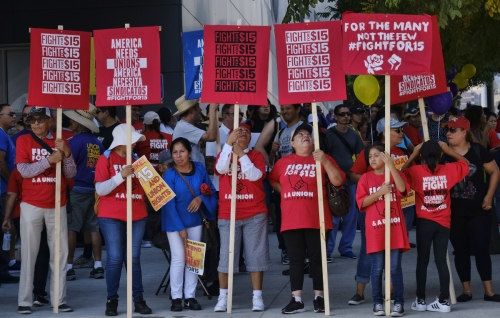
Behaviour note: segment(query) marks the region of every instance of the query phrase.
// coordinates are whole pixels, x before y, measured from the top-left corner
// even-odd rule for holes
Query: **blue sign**
[[[184,57],[185,83],[186,95],[187,100],[200,98],[201,94],[203,77],[203,61],[204,41],[203,30],[199,30],[200,31],[183,32],[182,37]]]

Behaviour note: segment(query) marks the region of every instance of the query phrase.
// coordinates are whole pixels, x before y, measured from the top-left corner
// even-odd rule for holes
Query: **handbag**
[[[202,234],[201,241],[206,243],[206,250],[218,249],[218,244],[214,229],[217,225],[215,220],[209,221],[203,212],[203,203],[199,209],[200,214],[201,214],[203,221]],[[196,196],[191,186],[182,174],[177,170],[175,166],[173,167],[175,170],[185,183],[189,189],[194,199]]]
[[[350,196],[348,191],[344,187],[339,190],[327,180],[327,194],[328,202],[331,214],[335,217],[342,217],[348,214],[350,205]]]

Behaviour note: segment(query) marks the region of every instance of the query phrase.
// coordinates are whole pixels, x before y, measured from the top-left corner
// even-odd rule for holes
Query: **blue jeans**
[[[382,291],[383,274],[385,263],[385,250],[379,251],[381,252],[372,253],[372,267],[371,271],[372,281],[372,296],[374,304],[383,304],[384,302]],[[390,251],[390,258],[391,264],[390,268],[391,280],[393,286],[394,298],[395,304],[404,304],[404,291],[403,276],[401,264],[401,258],[402,254],[399,248]]]
[[[348,214],[342,218],[342,236],[338,248],[339,254],[344,254],[348,252],[352,252],[352,245],[356,235],[357,222],[359,213],[356,202],[356,184],[351,184],[349,188],[350,196],[350,202],[351,202]],[[328,238],[327,245],[327,256],[331,255],[335,249],[336,239],[337,234],[340,221],[340,218],[332,217],[333,223],[333,229],[331,234]]]
[[[402,209],[403,211],[405,222],[407,230],[407,234],[409,235],[409,232],[412,226],[413,221],[415,217],[415,207],[414,205]]]
[[[112,299],[119,300],[118,292],[123,262],[126,260],[126,222],[120,220],[108,218],[99,218],[99,222],[106,244],[107,261],[106,270],[107,299]],[[133,301],[136,302],[140,301],[143,297],[142,273],[140,260],[142,239],[146,228],[146,218],[140,220],[132,222],[132,279]]]
[[[366,253],[366,235],[365,231],[366,227],[365,223],[366,215],[365,211],[358,214],[358,223],[360,228],[361,236],[361,243],[360,250],[358,254],[357,271],[356,270],[355,281],[358,283],[362,283],[366,284],[370,282],[371,271],[372,261],[372,255]]]

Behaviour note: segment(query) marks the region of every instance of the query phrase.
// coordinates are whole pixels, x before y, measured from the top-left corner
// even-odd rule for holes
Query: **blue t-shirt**
[[[77,134],[69,140],[71,151],[77,167],[77,175],[73,178],[75,182],[75,188],[72,190],[78,192],[78,188],[85,188],[94,189],[95,168],[99,157],[104,152],[104,148],[101,142],[92,133],[85,131]]]
[[[0,149],[6,153],[5,158],[9,171],[12,172],[15,167],[15,156],[16,152],[15,145],[9,137],[6,132],[4,132],[0,127]],[[1,176],[0,189],[2,194],[6,194],[8,180],[6,180]]]

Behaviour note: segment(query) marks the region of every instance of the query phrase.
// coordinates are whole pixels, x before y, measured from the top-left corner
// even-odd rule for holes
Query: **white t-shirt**
[[[169,126],[168,125],[164,125],[162,122],[160,125],[160,132],[166,133],[172,135],[173,135],[174,130]]]
[[[221,147],[221,151],[225,145],[228,138],[230,129],[223,124],[222,123],[219,129],[219,136]],[[217,149],[216,142],[207,142],[206,145],[206,156],[211,156],[216,157],[217,155]],[[210,175],[213,184],[217,191],[219,191],[219,177],[214,174],[215,175]]]
[[[193,161],[202,163],[205,167],[205,160],[203,155],[199,144],[201,137],[205,134],[204,130],[200,129],[195,126],[184,120],[180,120],[177,124],[173,132],[173,140],[180,137],[184,137],[190,142],[192,147],[191,158]]]

